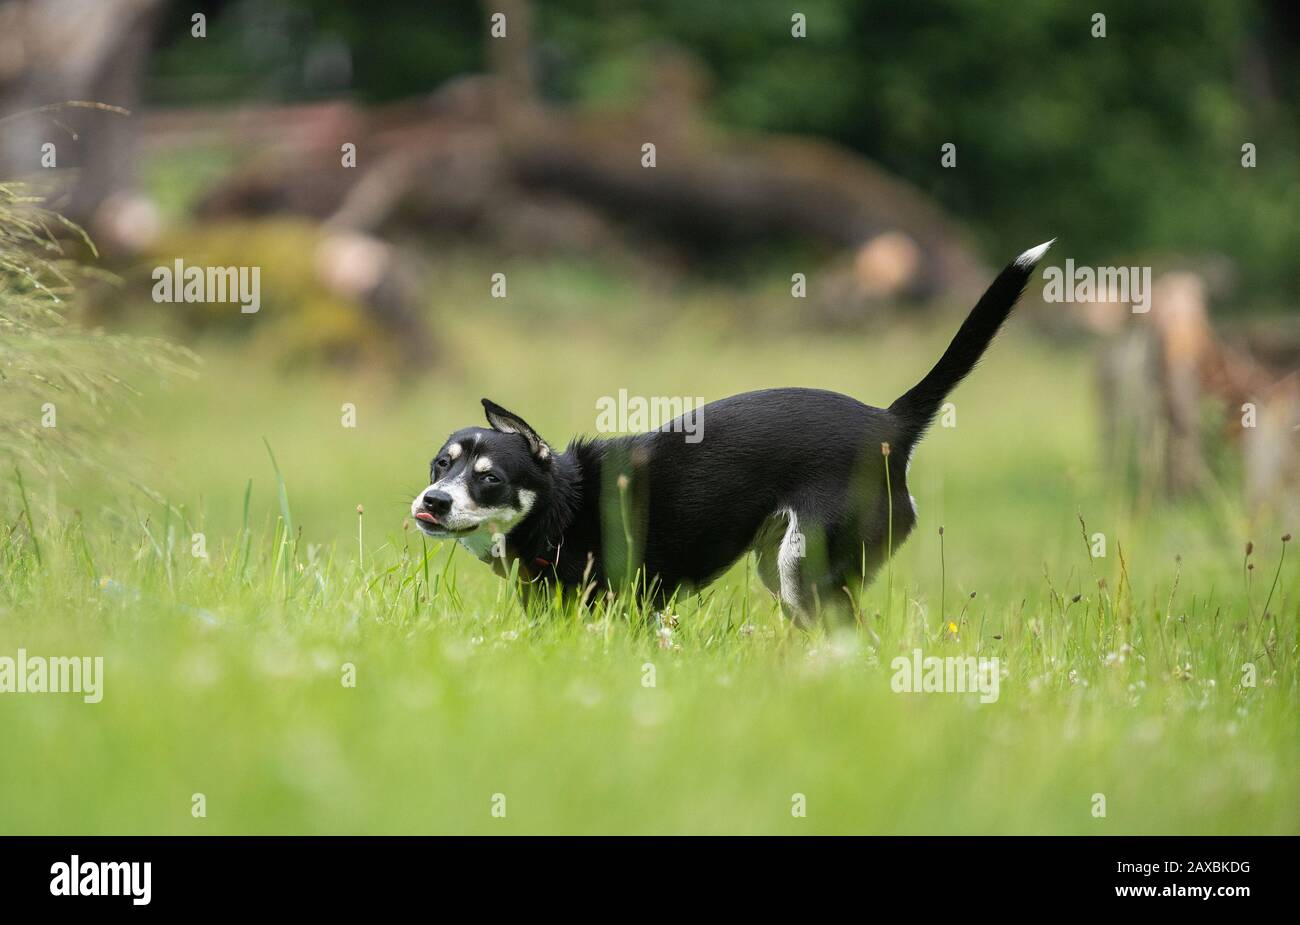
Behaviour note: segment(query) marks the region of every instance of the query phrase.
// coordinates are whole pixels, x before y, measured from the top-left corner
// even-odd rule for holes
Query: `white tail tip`
[[[1014,261],[1014,265],[1018,267],[1033,267],[1042,257],[1052,245],[1056,241],[1056,237],[1048,241],[1027,250],[1018,256]]]

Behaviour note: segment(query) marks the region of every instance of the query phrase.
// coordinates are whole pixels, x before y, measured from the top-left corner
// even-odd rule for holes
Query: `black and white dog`
[[[410,508],[419,528],[433,538],[455,538],[504,575],[517,560],[519,573],[530,584],[554,582],[583,594],[632,582],[658,606],[678,592],[702,589],[748,551],[756,551],[759,576],[793,619],[803,624],[824,606],[847,607],[847,590],[865,582],[912,530],[917,519],[906,479],[913,449],[950,391],[973,369],[1015,304],[1050,241],[1025,252],[1001,272],[970,313],[942,357],[921,380],[884,410],[838,393],[804,388],[766,389],[711,402],[695,413],[707,421],[707,439],[686,441],[680,421],[647,433],[609,439],[577,439],[558,454],[520,417],[483,398],[489,429],[472,427],[453,432],[431,463],[430,486],[415,497]]]

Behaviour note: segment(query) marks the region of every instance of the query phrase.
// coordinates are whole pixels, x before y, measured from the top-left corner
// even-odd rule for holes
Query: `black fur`
[[[908,457],[950,391],[971,371],[1011,310],[1034,269],[1034,262],[1009,264],[985,292],[931,372],[884,410],[838,393],[804,388],[767,389],[718,400],[695,412],[704,423],[703,440],[687,442],[680,424],[643,434],[609,439],[577,439],[558,455],[522,419],[485,398],[483,402],[492,429],[472,428],[454,433],[438,458],[455,442],[465,451],[442,475],[453,477],[463,467],[472,480],[468,495],[476,506],[522,505],[529,491],[535,496],[531,509],[505,536],[505,547],[483,555],[503,572],[514,559],[531,583],[555,583],[589,593],[633,581],[658,604],[679,591],[700,590],[750,549],[757,553],[759,574],[795,619],[803,619],[828,605],[847,605],[846,590],[868,579],[909,533],[916,520],[906,481]],[[787,555],[784,583],[778,561],[792,511],[803,539],[802,555]],[[478,485],[473,459],[490,455],[499,485]],[[422,523],[421,527],[436,537],[449,535]]]

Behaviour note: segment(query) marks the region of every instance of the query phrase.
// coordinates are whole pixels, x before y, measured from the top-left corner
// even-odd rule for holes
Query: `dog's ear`
[[[534,456],[543,461],[549,461],[551,454],[550,448],[546,443],[523,419],[488,399],[483,397],[482,402],[488,422],[494,430],[504,433],[517,433],[525,437]]]

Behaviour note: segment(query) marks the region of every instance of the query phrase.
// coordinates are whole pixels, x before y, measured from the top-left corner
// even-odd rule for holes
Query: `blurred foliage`
[[[465,0],[432,4],[425,0],[383,0],[382,4],[342,2],[338,0],[199,0],[169,5],[147,92],[156,103],[216,102],[253,99],[275,101],[324,97],[351,89],[363,100],[391,100],[429,91],[451,77],[482,68],[482,17],[476,4]],[[191,39],[192,17],[198,12],[207,17],[207,36],[201,40]]]
[[[188,266],[257,267],[260,272],[260,309],[255,313],[243,313],[229,302],[176,303],[168,306],[183,325],[195,330],[234,329],[253,331],[252,354],[272,364],[288,365],[322,359],[346,364],[364,359],[384,367],[396,365],[399,353],[388,332],[369,315],[365,306],[328,288],[322,280],[318,264],[321,230],[313,223],[295,218],[277,218],[268,220],[211,222],[172,231],[161,242],[145,264],[171,267],[178,257]]]
[[[78,265],[65,251],[67,234],[93,251],[93,247],[80,229],[45,208],[20,185],[0,185],[0,464],[0,499],[4,500],[27,479],[67,474],[70,466],[89,465],[101,476],[111,468],[104,443],[105,433],[144,380],[154,380],[188,370],[193,359],[187,351],[156,339],[107,334],[78,324],[77,288],[98,275]]]
[[[240,150],[233,144],[206,146],[193,145],[179,153],[149,157],[140,165],[144,186],[149,190],[165,220],[170,223],[181,223],[188,219],[191,211],[212,188],[231,174],[240,164]]]
[[[793,6],[807,17],[807,39],[790,38],[791,3],[763,0],[737,5],[674,0],[551,0],[536,4],[534,55],[543,92],[551,99],[585,105],[621,104],[644,98],[647,71],[665,44],[693,53],[709,77],[708,113],[720,123],[738,128],[819,134],[849,145],[930,193],[966,222],[991,258],[1055,234],[1078,263],[1146,263],[1164,254],[1228,255],[1239,269],[1242,301],[1275,306],[1300,296],[1294,253],[1300,248],[1300,180],[1295,113],[1300,87],[1294,66],[1300,17],[1282,1],[1169,0],[1108,4],[1105,39],[1092,37],[1092,8],[1045,0],[1010,7],[988,0],[930,0],[916,5],[855,0],[806,0]],[[456,74],[484,67],[485,17],[476,2],[385,1],[382,16],[369,5],[309,0],[276,0],[262,3],[199,3],[214,13],[206,44],[187,41],[190,6],[174,9],[152,81],[156,99],[303,97],[337,90],[340,79],[364,100],[384,100],[426,92]],[[940,146],[957,144],[957,168],[940,167]],[[1259,167],[1242,168],[1242,144],[1257,145]],[[262,23],[260,28],[225,29],[229,22]]]

